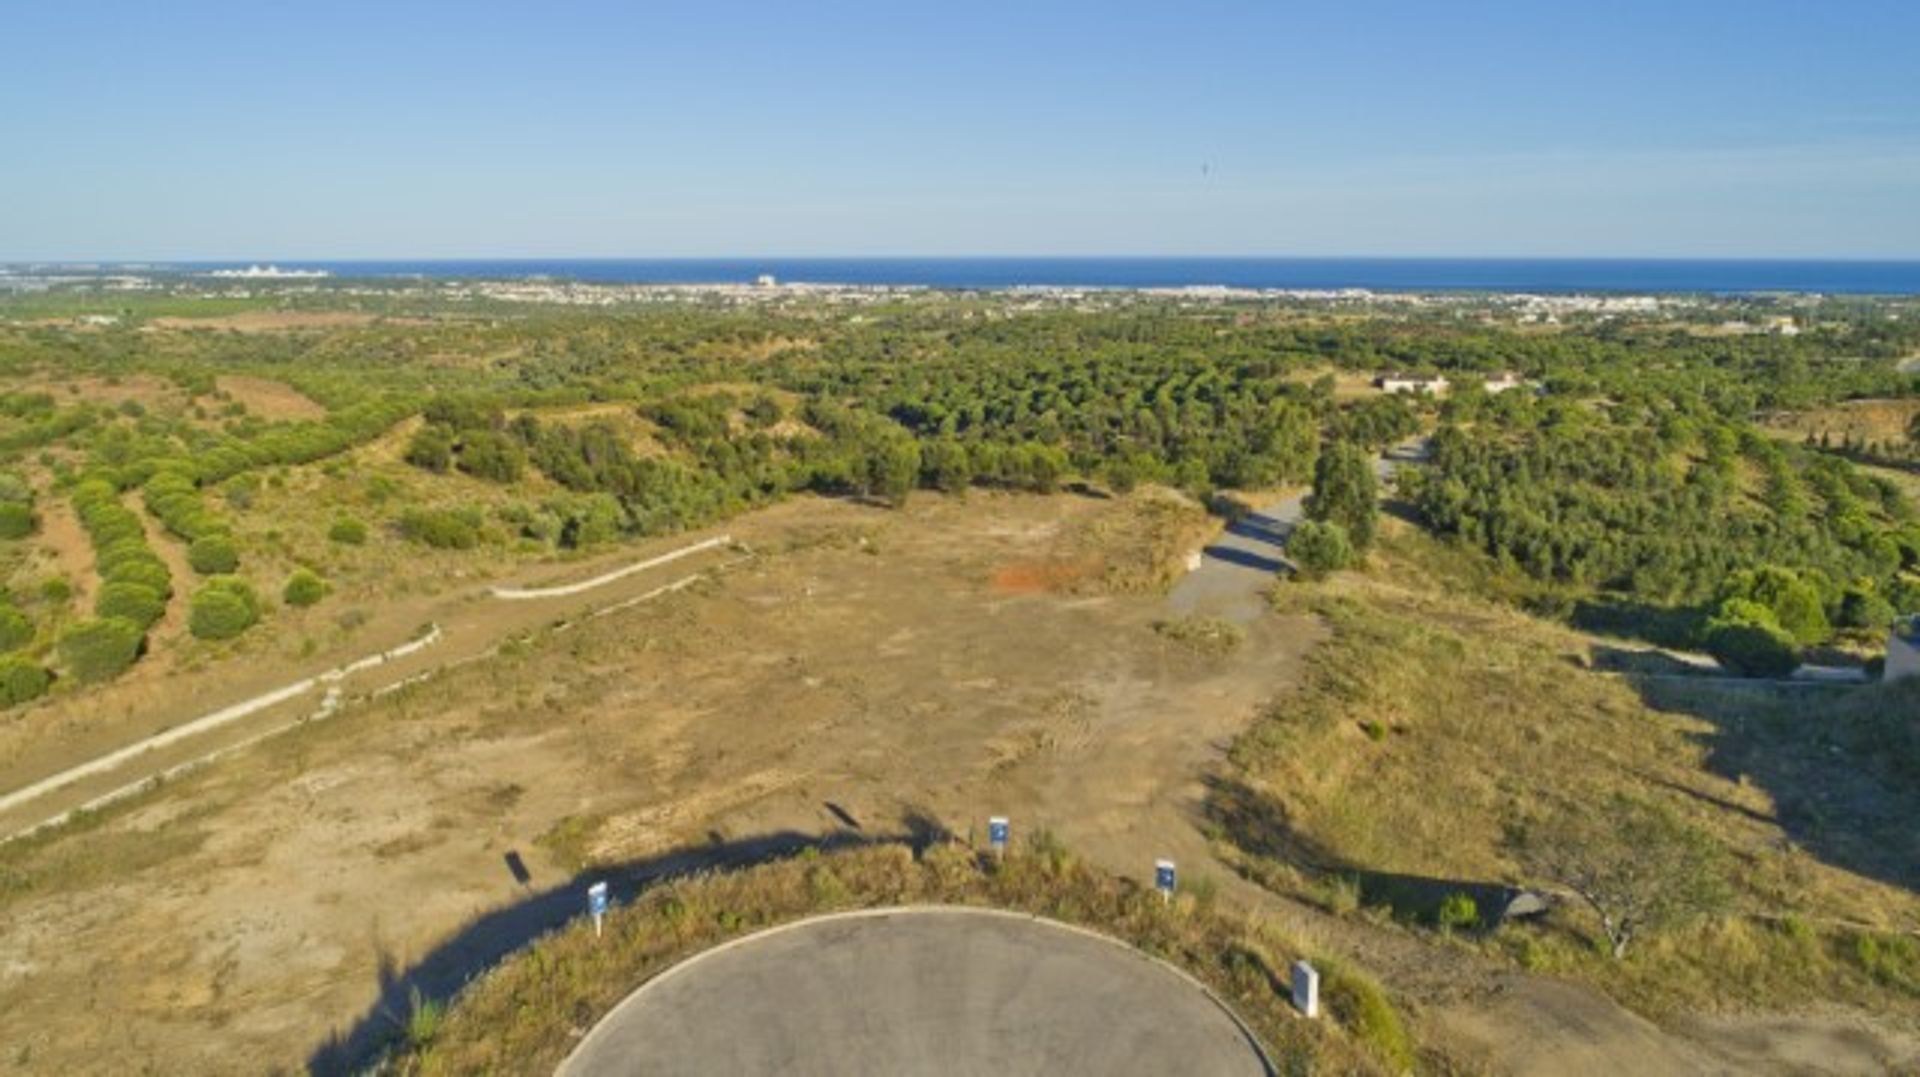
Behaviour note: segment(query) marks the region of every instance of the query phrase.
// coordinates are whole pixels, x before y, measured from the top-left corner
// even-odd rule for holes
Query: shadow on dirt
[[[1749,782],[1766,793],[1775,806],[1771,819],[1735,805],[1721,806],[1778,825],[1795,845],[1829,864],[1920,893],[1920,832],[1911,823],[1920,813],[1920,682],[1852,687],[1771,686],[1718,678],[1632,678],[1643,701],[1653,709],[1703,720],[1712,728],[1701,735],[1709,750],[1708,767],[1728,780]]]
[[[948,837],[946,830],[929,818],[912,813],[902,820],[898,831],[888,834],[868,834],[842,830],[822,835],[783,831],[678,851],[661,856],[589,869],[558,885],[529,894],[521,900],[481,916],[412,966],[403,968],[384,954],[377,972],[377,997],[362,1016],[346,1029],[335,1031],[309,1054],[306,1071],[314,1076],[359,1073],[381,1049],[402,1034],[409,1016],[421,1001],[445,1002],[473,978],[548,933],[587,913],[587,890],[593,883],[607,881],[613,904],[628,903],[645,890],[673,878],[697,872],[743,867],[792,856],[810,848],[823,851],[870,845],[906,844],[918,852]]]
[[[1374,870],[1337,857],[1297,831],[1280,805],[1239,780],[1217,775],[1206,778],[1205,819],[1219,834],[1242,851],[1263,859],[1283,863],[1322,880],[1342,880],[1353,888],[1359,905],[1388,908],[1396,919],[1429,926],[1443,924],[1443,909],[1451,899],[1470,898],[1476,923],[1458,922],[1453,927],[1493,927],[1510,915],[1531,915],[1544,909],[1534,901],[1520,901],[1526,891],[1503,883],[1423,876]]]

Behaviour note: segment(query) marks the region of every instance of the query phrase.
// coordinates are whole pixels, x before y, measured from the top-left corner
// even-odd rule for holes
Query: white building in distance
[[[1450,383],[1444,376],[1429,376],[1401,373],[1385,373],[1376,377],[1373,384],[1378,389],[1388,394],[1425,393],[1432,395],[1440,395],[1448,390]]]

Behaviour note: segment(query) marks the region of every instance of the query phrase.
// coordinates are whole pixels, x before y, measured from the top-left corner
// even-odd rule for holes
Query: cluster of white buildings
[[[1447,393],[1453,385],[1446,376],[1399,373],[1382,373],[1374,379],[1373,384],[1376,389],[1389,394],[1421,394],[1437,396]],[[1524,387],[1539,388],[1537,383],[1530,382],[1511,372],[1504,372],[1487,378],[1482,384],[1487,394],[1497,394]]]

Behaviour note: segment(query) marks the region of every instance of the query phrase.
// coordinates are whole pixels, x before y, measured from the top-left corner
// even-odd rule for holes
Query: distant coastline
[[[272,275],[291,277],[517,280],[540,279],[605,284],[748,284],[767,276],[783,283],[991,290],[1031,287],[1100,289],[1219,288],[1273,290],[1361,289],[1384,292],[1449,292],[1650,294],[1803,294],[1920,295],[1920,261],[1674,259],[1121,257],[758,258],[738,257],[641,259],[274,260]],[[143,262],[139,271],[222,277],[267,276],[248,262]],[[87,271],[106,273],[133,268],[133,263],[89,262]],[[35,269],[80,268],[79,263],[42,263]]]

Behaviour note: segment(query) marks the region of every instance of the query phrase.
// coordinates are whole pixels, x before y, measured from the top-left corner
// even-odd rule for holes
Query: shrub
[[[82,621],[71,626],[62,634],[58,646],[61,658],[68,672],[81,683],[95,683],[109,680],[127,669],[137,659],[144,641],[144,632],[137,623],[118,618],[107,617]]]
[[[1345,527],[1336,521],[1305,520],[1298,525],[1286,543],[1286,553],[1296,566],[1301,576],[1310,579],[1318,579],[1349,566],[1353,562],[1354,550]]]
[[[44,694],[51,680],[47,671],[37,663],[19,656],[0,656],[0,707],[12,707],[32,700]]]
[[[307,568],[298,568],[289,577],[283,590],[283,599],[289,606],[306,607],[314,605],[325,595],[327,588],[322,578]]]
[[[1798,653],[1794,638],[1779,625],[1771,610],[1753,601],[1733,599],[1723,603],[1719,612],[1708,624],[1705,634],[1705,647],[1714,658],[1731,671],[1750,677],[1785,677],[1798,666]]]
[[[453,463],[453,437],[447,428],[436,425],[426,425],[415,433],[405,451],[404,458],[410,464],[434,473],[445,473]]]
[[[408,538],[434,548],[453,549],[469,549],[478,545],[480,537],[477,513],[453,510],[420,509],[407,511],[400,519],[401,530]]]
[[[192,597],[189,618],[189,629],[197,639],[222,640],[236,638],[259,619],[257,600],[244,582],[229,576],[210,580]]]
[[[1378,983],[1342,963],[1330,960],[1320,960],[1324,999],[1328,1009],[1337,1021],[1397,1072],[1411,1071],[1414,1062],[1412,1042],[1396,1010]]]
[[[33,639],[35,632],[31,620],[21,611],[10,606],[0,606],[0,652],[14,650],[27,644]]]
[[[140,558],[123,560],[102,571],[102,578],[110,583],[129,583],[142,585],[164,599],[172,595],[171,578],[166,566],[150,553]]]
[[[1437,925],[1446,930],[1465,930],[1477,927],[1481,921],[1475,899],[1470,895],[1463,892],[1455,892],[1446,896],[1439,905],[1436,915]]]
[[[146,628],[158,621],[166,612],[166,598],[141,582],[113,581],[103,585],[95,604],[96,616],[122,618]]]
[[[194,570],[205,577],[232,573],[239,566],[239,555],[230,536],[216,532],[194,540],[188,548],[188,560]]]
[[[61,604],[70,600],[72,596],[72,586],[67,577],[57,575],[44,578],[39,587],[39,593],[42,600],[50,603]]]
[[[30,506],[15,502],[0,502],[0,539],[21,539],[31,534],[35,526],[35,519]]]
[[[333,542],[340,544],[358,546],[367,542],[368,530],[365,523],[353,517],[341,517],[334,520],[328,531],[328,538]]]

